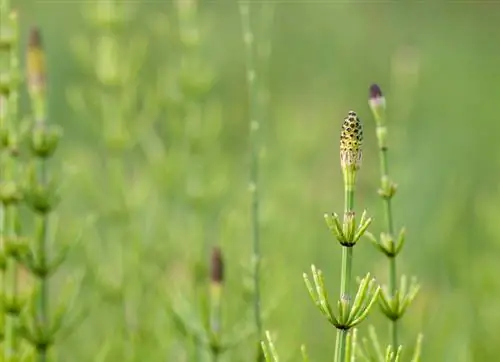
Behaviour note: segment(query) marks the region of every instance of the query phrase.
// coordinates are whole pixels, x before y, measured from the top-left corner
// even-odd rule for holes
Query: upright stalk
[[[386,231],[390,236],[394,235],[393,218],[391,200],[392,198],[383,197]],[[396,258],[395,255],[388,258],[389,260],[389,291],[392,296],[395,295],[397,288],[397,271]],[[382,180],[388,180],[389,176],[387,154],[387,147],[381,147],[379,142],[380,171]],[[390,321],[389,327],[390,331],[391,343],[394,348],[398,348],[398,320],[396,319]],[[394,243],[394,239],[392,239],[392,243]]]
[[[210,327],[209,325],[211,345],[210,343],[211,362],[218,362],[221,352],[221,343],[220,339],[221,331],[221,296],[224,280],[224,262],[221,249],[217,245],[212,248],[210,267]]]
[[[203,39],[200,28],[200,20],[201,16],[197,0],[176,0],[180,46],[181,45],[177,83],[182,97],[181,105],[182,110],[183,138],[184,146],[182,150],[183,161],[187,166],[185,183],[188,200],[186,213],[194,215],[202,230],[204,230],[201,248],[203,257],[208,254],[210,245],[209,229],[213,226],[213,221],[207,221],[206,215],[210,212],[204,207],[200,207],[200,200],[207,201],[210,196],[210,176],[206,176],[211,170],[209,151],[214,150],[214,144],[218,143],[218,132],[205,132],[210,127],[217,128],[211,121],[206,106],[210,96],[214,80],[212,70],[203,56],[202,51]],[[205,260],[195,263],[195,287],[198,293],[202,295],[206,280],[207,273]]]
[[[391,182],[389,177],[387,135],[387,129],[385,115],[385,100],[380,89],[377,85],[372,85],[370,89],[370,106],[376,122],[376,131],[379,154],[379,161],[381,181],[381,187],[378,193],[381,195],[384,209],[385,228],[385,232],[388,236],[389,244],[389,250],[395,250],[394,230],[394,226],[392,208],[392,196],[394,195],[395,187]],[[389,290],[390,296],[395,297],[397,286],[397,272],[396,257],[397,253],[386,253],[389,261]],[[398,335],[398,318],[392,318],[389,323],[389,328],[391,344],[395,350],[399,347]]]
[[[388,360],[393,361],[398,360],[401,353],[402,347],[399,343],[398,328],[398,323],[417,294],[420,287],[414,277],[408,287],[406,275],[402,275],[398,285],[396,258],[405,243],[405,231],[403,227],[396,236],[395,234],[392,207],[391,201],[396,192],[397,186],[389,177],[387,137],[387,130],[385,114],[385,99],[378,85],[374,84],[370,87],[369,104],[376,123],[376,131],[379,153],[381,184],[378,192],[383,201],[385,220],[384,230],[378,239],[370,233],[366,234],[377,249],[385,255],[389,262],[389,276],[388,286],[384,286],[380,293],[379,304],[382,312],[389,320],[390,345],[388,347]],[[379,344],[374,342],[379,350]],[[418,346],[415,353],[419,353]]]
[[[362,149],[361,149],[363,137],[362,124],[355,112],[350,111],[342,126],[340,145],[340,154],[341,168],[343,173],[345,198],[344,217],[344,225],[348,225],[350,219],[354,219],[354,199],[356,178],[356,174],[361,164],[362,154]],[[351,293],[350,289],[352,274],[353,244],[342,244],[341,282],[340,295],[340,302],[349,305],[351,302]],[[336,351],[336,362],[345,362],[347,344],[346,346],[349,329],[337,328]],[[346,234],[350,231],[345,230]]]
[[[1,211],[0,234],[2,241],[3,255],[5,259],[3,285],[3,298],[5,319],[4,330],[4,344],[3,355],[5,360],[9,361],[19,357],[20,340],[18,336],[18,319],[21,308],[21,303],[18,293],[18,273],[19,265],[15,258],[18,232],[17,228],[18,210],[18,204],[21,198],[17,181],[17,162],[18,148],[16,132],[19,120],[18,111],[19,89],[19,60],[18,21],[17,14],[10,10],[10,5],[8,1],[2,1],[0,5],[1,12],[0,17],[1,30],[0,35],[1,54],[2,62],[0,68],[4,82],[1,86],[0,99],[1,164],[0,175],[2,184],[1,199]]]
[[[59,264],[57,262],[53,263],[49,260],[49,219],[57,203],[56,186],[49,178],[48,164],[57,148],[61,132],[57,127],[49,124],[46,103],[46,81],[45,60],[39,28],[32,28],[29,35],[27,55],[27,85],[31,103],[32,117],[32,124],[30,144],[30,150],[33,158],[29,169],[30,173],[28,187],[25,193],[26,201],[35,213],[35,244],[32,250],[33,257],[27,259],[29,268],[39,281],[39,287],[35,299],[33,326],[29,332],[29,339],[35,347],[36,357],[39,362],[44,362],[48,360],[48,352],[54,340],[54,336],[58,329],[51,322],[49,298],[49,278]]]
[[[33,121],[33,135],[39,132],[40,135],[44,135],[47,128],[47,116],[45,112],[45,77],[40,35],[37,29],[33,29],[30,35],[28,54],[28,83],[32,107]],[[35,216],[36,220],[36,234],[35,238],[36,242],[36,247],[35,251],[41,271],[38,276],[39,282],[39,292],[36,299],[37,300],[35,310],[37,324],[41,326],[44,331],[50,329],[49,320],[49,299],[48,273],[44,272],[48,269],[47,253],[48,243],[48,213],[50,210],[44,210],[40,208]],[[33,174],[34,182],[43,188],[47,187],[47,160],[43,152],[38,152],[33,146],[35,162]],[[36,347],[37,361],[44,362],[47,360],[47,348],[43,347]]]
[[[254,36],[251,28],[250,17],[250,5],[246,2],[240,2],[239,8],[242,21],[242,30],[245,49],[245,56],[247,71],[247,77],[248,93],[250,105],[249,113],[250,123],[250,186],[251,198],[251,215],[253,274],[254,296],[253,300],[254,306],[254,318],[258,339],[258,352],[257,361],[263,361],[263,357],[260,345],[260,341],[262,337],[261,293],[260,285],[261,252],[259,226],[259,200],[258,187],[259,165],[259,139],[260,117],[258,98],[258,86],[255,66],[254,41]]]

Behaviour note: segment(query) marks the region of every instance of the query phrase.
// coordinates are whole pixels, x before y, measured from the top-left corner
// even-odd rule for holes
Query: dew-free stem
[[[250,4],[246,2],[240,2],[239,8],[241,17],[243,38],[245,50],[246,72],[246,76],[250,106],[249,110],[250,152],[250,180],[249,185],[251,196],[251,219],[252,241],[252,252],[254,295],[254,319],[258,338],[257,345],[257,361],[263,361],[263,355],[260,346],[260,341],[262,337],[261,287],[260,275],[261,271],[261,252],[260,237],[259,214],[259,189],[258,185],[259,167],[259,156],[260,114],[258,96],[259,88],[258,88],[255,64],[254,37],[251,26],[250,19]]]

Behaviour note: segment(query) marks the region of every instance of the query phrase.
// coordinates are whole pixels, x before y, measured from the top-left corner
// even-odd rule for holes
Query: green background
[[[277,335],[276,343],[283,359],[299,360],[299,344],[306,343],[312,361],[332,360],[335,332],[310,301],[301,276],[313,263],[323,270],[332,297],[339,290],[340,248],[324,224],[323,212],[342,212],[343,198],[338,152],[339,126],[349,110],[356,109],[365,126],[364,161],[359,177],[356,208],[374,215],[373,234],[383,230],[382,205],[376,193],[379,182],[375,129],[367,101],[369,84],[378,82],[386,94],[389,118],[390,174],[399,186],[394,202],[395,225],[407,228],[407,243],[398,261],[399,271],[417,277],[423,288],[402,321],[403,343],[411,350],[419,332],[424,332],[423,361],[493,361],[500,353],[498,337],[500,323],[498,264],[500,230],[496,212],[499,204],[498,102],[500,95],[499,5],[491,2],[400,1],[285,1],[276,3],[274,24],[268,39],[273,46],[266,77],[269,93],[269,111],[262,118],[260,183],[265,327]],[[135,15],[119,45],[148,43],[143,66],[136,71],[127,86],[138,91],[138,99],[149,98],[162,109],[149,123],[135,116],[145,107],[140,103],[131,106],[123,121],[134,128],[132,135],[139,143],[123,157],[126,171],[120,182],[110,178],[103,164],[104,152],[99,125],[114,121],[91,109],[86,114],[72,107],[67,94],[76,87],[96,96],[89,84],[94,78],[81,67],[100,57],[95,47],[92,58],[79,62],[72,50],[81,36],[94,42],[98,35],[83,19],[84,11],[95,11],[96,2],[68,1],[18,1],[24,33],[32,23],[41,26],[48,61],[51,121],[63,126],[66,135],[53,167],[65,176],[56,241],[69,241],[83,228],[83,238],[54,280],[54,302],[59,302],[65,283],[85,274],[73,310],[86,308],[87,317],[74,333],[56,346],[60,361],[166,361],[183,361],[186,346],[171,325],[167,311],[168,298],[180,291],[188,293],[196,278],[195,263],[208,261],[205,245],[219,242],[225,253],[228,277],[224,297],[224,317],[227,330],[252,315],[244,296],[244,265],[249,265],[251,248],[250,197],[248,190],[248,98],[241,27],[237,4],[231,1],[202,1],[199,8],[200,64],[214,74],[217,81],[204,101],[202,123],[191,128],[177,110],[180,102],[168,92],[175,80],[180,51],[175,3],[168,1],[144,1],[136,3]],[[354,271],[359,276],[369,271],[385,283],[388,263],[365,239],[355,248]],[[226,354],[227,361],[250,361],[256,347],[246,340],[236,351]],[[373,322],[385,344],[388,327],[377,309],[361,327],[360,333],[366,336],[366,326]],[[117,189],[124,191],[130,205],[128,212],[114,208]],[[144,156],[148,146],[155,157]],[[110,103],[110,114],[119,114]],[[118,64],[131,60],[121,56]]]

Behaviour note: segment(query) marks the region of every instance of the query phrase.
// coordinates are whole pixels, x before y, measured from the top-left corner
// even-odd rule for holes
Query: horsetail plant
[[[218,361],[221,350],[220,347],[221,313],[221,296],[224,279],[224,263],[222,253],[219,247],[215,246],[212,250],[210,268],[210,326],[209,328],[211,340],[210,346],[210,350],[213,362]]]
[[[398,328],[398,321],[402,318],[408,307],[416,296],[420,287],[413,278],[408,286],[407,276],[402,275],[398,283],[396,259],[405,244],[405,228],[401,229],[397,235],[394,226],[394,217],[392,209],[392,199],[396,193],[397,186],[390,178],[389,174],[386,111],[386,100],[382,93],[381,88],[376,84],[372,84],[369,90],[369,103],[376,125],[376,134],[379,151],[381,184],[378,193],[382,199],[384,205],[385,223],[385,229],[378,239],[370,233],[366,234],[378,250],[386,256],[389,262],[389,285],[382,287],[379,301],[382,312],[389,319],[390,333],[390,345],[391,353],[385,353],[390,362],[398,360],[401,352]],[[419,354],[420,342],[417,343],[416,353]],[[372,339],[374,344],[378,341]]]
[[[265,333],[266,341],[261,341],[261,349],[262,347],[264,357],[266,362],[278,362],[280,361],[279,356],[272,337],[270,331],[266,331]]]
[[[48,360],[50,346],[54,345],[56,335],[61,329],[66,312],[62,306],[51,316],[51,311],[49,291],[49,279],[64,260],[68,249],[66,248],[53,258],[49,256],[50,241],[50,217],[59,201],[58,186],[53,178],[49,174],[49,163],[57,148],[62,132],[60,127],[48,123],[45,57],[39,28],[32,28],[29,35],[27,55],[27,83],[32,112],[30,121],[31,127],[29,138],[29,149],[32,157],[29,161],[27,183],[24,190],[25,200],[30,209],[35,213],[35,233],[30,250],[22,255],[23,262],[38,281],[38,286],[33,303],[30,309],[34,315],[32,320],[23,319],[21,330],[23,335],[34,347],[38,361],[43,362]]]
[[[208,299],[209,306],[207,315],[200,313],[205,310],[190,302],[187,298],[179,296],[176,300],[172,300],[169,307],[169,311],[178,331],[182,334],[185,339],[190,339],[194,341],[198,352],[202,351],[201,355],[208,355],[213,362],[219,361],[223,354],[233,349],[253,333],[253,328],[249,328],[245,324],[244,326],[236,325],[229,329],[222,329],[223,325],[221,315],[225,277],[225,264],[221,248],[218,246],[213,246],[211,250],[209,270]]]
[[[275,343],[270,331],[266,330],[265,333],[265,340],[261,341],[261,347],[263,352],[264,360],[267,362],[279,362],[280,358],[276,348]],[[301,344],[300,350],[301,358],[303,362],[309,362],[310,360],[306,348],[304,344]]]
[[[262,336],[261,286],[260,274],[261,272],[261,252],[260,237],[259,214],[259,191],[258,187],[259,167],[259,150],[260,122],[261,112],[259,108],[259,103],[258,94],[259,90],[255,65],[254,36],[251,26],[250,17],[250,2],[240,2],[239,7],[242,24],[242,31],[245,50],[246,72],[246,76],[250,106],[249,112],[250,122],[249,126],[250,136],[250,175],[249,188],[251,195],[251,219],[252,239],[253,291],[254,319],[258,342],[256,362],[260,362],[264,360],[264,356],[260,344]]]
[[[201,216],[202,212],[198,212],[201,205],[210,204],[209,199],[211,195],[210,180],[204,177],[207,173],[205,168],[211,161],[207,155],[217,142],[219,134],[219,127],[214,123],[210,129],[206,125],[210,121],[206,107],[207,100],[212,90],[215,76],[212,70],[202,55],[202,39],[200,27],[198,4],[198,0],[179,0],[175,2],[177,10],[179,41],[181,46],[179,70],[177,68],[176,80],[181,96],[182,127],[183,129],[182,136],[184,143],[182,150],[183,162],[190,165],[186,170],[186,193],[188,197],[188,207],[196,206],[198,210],[192,210],[197,222],[201,222],[201,227],[204,231],[204,238],[202,242],[202,251],[201,255],[205,255],[210,249],[210,242],[208,236],[208,229],[214,225],[213,220],[208,221]],[[206,263],[198,260],[194,265],[195,282],[197,286],[203,288],[207,274]],[[211,131],[206,138],[202,137],[202,132],[207,129]],[[174,127],[170,127],[170,131],[174,131]],[[213,196],[218,199],[219,194]]]
[[[19,182],[19,146],[18,142],[19,122],[18,105],[20,80],[19,57],[19,30],[17,13],[10,10],[8,1],[1,1],[0,6],[0,69],[0,145],[1,149],[0,170],[1,183],[0,190],[1,210],[0,223],[1,253],[3,312],[4,316],[3,341],[3,356],[5,361],[10,361],[21,356],[21,348],[19,334],[19,316],[24,303],[24,296],[20,295],[18,281],[22,266],[19,263],[16,257],[26,244],[20,236],[18,208],[22,199],[22,194]]]
[[[98,332],[104,334],[99,349],[106,359],[138,355],[140,345],[135,342],[140,331],[151,331],[147,306],[152,299],[148,282],[153,278],[142,261],[149,257],[150,266],[160,262],[151,246],[150,239],[144,235],[144,220],[152,215],[138,212],[137,191],[141,191],[136,175],[142,175],[147,164],[141,156],[136,157],[144,136],[150,131],[160,108],[155,97],[149,97],[150,86],[140,70],[145,65],[149,42],[143,34],[134,32],[138,3],[113,0],[100,0],[82,3],[85,24],[95,36],[91,38],[79,33],[72,41],[75,57],[85,74],[85,81],[67,90],[68,99],[75,112],[87,122],[80,122],[91,129],[99,152],[97,156],[89,156],[91,165],[101,170],[104,181],[99,188],[94,188],[95,178],[82,174],[81,180],[87,181],[88,191],[95,197],[92,201],[96,216],[110,225],[105,231],[96,227],[95,231],[98,237],[107,239],[107,243],[87,243],[85,262],[94,288],[115,317],[115,323],[106,325]],[[153,339],[148,339],[144,344],[157,344]],[[149,345],[143,350],[151,350]]]
[[[340,296],[337,306],[337,310],[335,313],[328,296],[322,271],[317,269],[315,265],[311,266],[313,281],[312,283],[306,273],[303,274],[304,281],[311,297],[316,306],[326,318],[337,330],[335,354],[335,362],[345,362],[350,346],[348,339],[351,329],[364,320],[377,299],[380,288],[369,273],[360,281],[357,293],[353,296],[351,292],[353,248],[366,231],[372,220],[366,216],[366,210],[362,214],[360,220],[356,222],[354,207],[354,198],[357,173],[361,165],[362,155],[363,130],[361,121],[354,111],[350,111],[343,122],[340,140],[340,161],[344,182],[345,205],[343,223],[337,214],[325,215],[327,225],[342,247],[342,258]]]

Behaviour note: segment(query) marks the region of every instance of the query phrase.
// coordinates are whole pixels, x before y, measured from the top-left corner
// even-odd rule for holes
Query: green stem
[[[48,277],[47,273],[43,273],[40,279],[40,289],[37,302],[37,319],[43,330],[48,331],[50,327],[49,316],[49,294]],[[37,257],[39,258],[39,262],[42,270],[47,270],[48,268],[47,252],[48,244],[48,215],[44,215],[37,216],[38,246]],[[40,176],[39,183],[42,185],[46,185],[47,181],[47,166],[45,160],[40,160]],[[37,348],[38,361],[43,362],[47,361],[47,348]]]
[[[253,45],[253,34],[250,23],[250,7],[248,3],[240,2],[240,11],[242,22],[242,29],[246,55],[247,75],[248,93],[250,101],[250,131],[251,155],[250,178],[250,188],[252,195],[251,209],[252,231],[253,273],[254,295],[254,316],[258,339],[258,350],[257,361],[263,361],[263,356],[260,347],[260,341],[262,337],[261,294],[260,296],[260,262],[261,258],[259,224],[259,210],[258,177],[259,166],[258,157],[258,137],[260,125],[260,114],[258,97],[259,90],[256,78],[256,74]]]
[[[211,302],[210,329],[213,337],[216,338],[217,343],[219,343],[219,339],[221,326],[221,302],[220,295],[221,289],[220,291],[221,285],[212,285],[213,291],[212,289]],[[211,361],[216,362],[219,360],[220,352],[219,348],[211,348]]]
[[[20,341],[17,334],[18,312],[19,301],[18,292],[18,265],[12,254],[12,248],[16,247],[17,230],[16,226],[17,214],[17,206],[14,202],[1,205],[2,212],[0,236],[3,240],[4,247],[3,252],[6,264],[2,276],[4,300],[8,309],[4,311],[5,324],[4,359],[10,362],[18,357]],[[15,82],[10,85],[8,96],[0,95],[2,105],[1,124],[2,130],[10,137],[14,136],[13,132],[18,118],[19,92],[18,87]],[[16,160],[11,148],[12,144],[8,144],[2,151],[2,182],[16,183]],[[14,77],[19,71],[19,43],[15,40],[11,45],[7,54],[2,54],[1,66]],[[12,27],[12,31],[18,35],[18,27],[17,18],[11,18],[11,6],[10,1],[0,1],[0,22],[8,24]]]
[[[112,199],[116,203],[115,208],[120,211],[120,219],[117,223],[116,230],[112,230],[120,237],[123,237],[131,232],[129,214],[126,197],[126,187],[123,181],[127,179],[125,172],[125,167],[123,158],[124,150],[119,153],[115,151],[108,151],[107,158],[107,171],[110,189],[110,193],[115,192]],[[121,333],[121,337],[125,344],[124,352],[130,356],[134,355],[133,343],[130,331],[127,327],[127,310],[126,305],[128,292],[126,283],[119,286],[121,290],[120,297],[120,315],[122,324]],[[127,255],[121,252],[121,263],[127,266]],[[128,281],[127,269],[125,269],[123,279]]]
[[[386,231],[392,238],[394,235],[393,216],[392,209],[391,198],[383,197],[384,204]],[[395,295],[397,288],[397,272],[396,257],[389,257],[389,289],[392,297]],[[388,179],[389,170],[388,165],[387,147],[383,146],[379,147],[380,159],[380,171],[383,179]],[[398,326],[396,320],[390,320],[390,331],[391,343],[394,349],[398,349]]]
[[[6,261],[6,276],[7,282],[5,286],[6,290],[6,297],[10,307],[13,309],[8,311],[5,316],[5,344],[4,355],[6,361],[10,361],[18,356],[19,346],[19,342],[16,331],[17,327],[18,316],[14,309],[19,301],[18,298],[17,271],[18,267],[17,263],[12,256],[8,255]],[[15,226],[15,220],[16,206],[12,205],[8,205],[4,207],[5,230],[7,238],[6,243],[8,245],[14,242],[16,229]]]
[[[352,270],[353,248],[342,246],[342,253],[341,276],[340,299],[350,301],[350,289],[352,274]],[[346,172],[345,180],[347,181],[345,187],[345,214],[353,211],[354,205],[354,173]],[[349,330],[339,329],[337,330],[336,349],[336,362],[344,362],[346,354],[347,346],[346,346]]]
[[[213,350],[212,349],[211,360],[213,362],[217,362],[219,361],[219,357],[220,355],[219,351]]]

